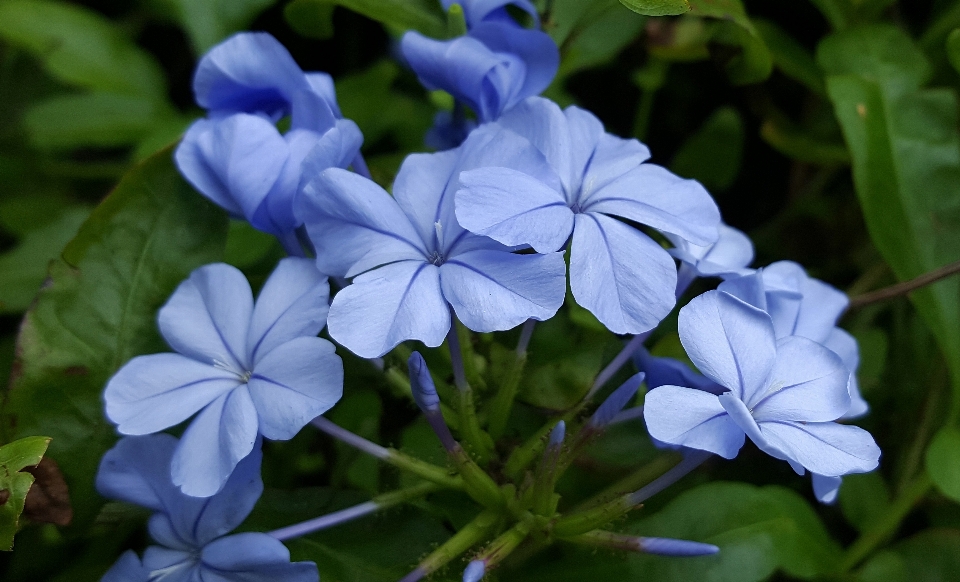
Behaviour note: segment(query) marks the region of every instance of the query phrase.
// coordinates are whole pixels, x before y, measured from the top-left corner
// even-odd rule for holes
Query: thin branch
[[[900,283],[881,289],[852,297],[848,309],[853,310],[874,303],[905,295],[915,290],[953,275],[960,272],[960,261],[956,261],[908,281]]]

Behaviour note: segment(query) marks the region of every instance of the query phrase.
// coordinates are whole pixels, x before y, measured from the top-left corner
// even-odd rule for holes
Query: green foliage
[[[415,29],[428,36],[436,38],[445,38],[447,30],[446,18],[441,10],[439,2],[431,0],[293,0],[292,4],[296,7],[289,10],[306,10],[308,4],[319,4],[326,3],[341,6],[388,26],[395,27],[399,30]]]
[[[696,179],[711,191],[722,192],[729,189],[739,174],[743,152],[744,134],[744,126],[742,118],[737,110],[730,107],[724,107],[714,112],[705,122],[699,131],[688,139],[674,157],[670,166],[671,170],[683,177]]]
[[[691,10],[690,3],[686,0],[620,0],[623,5],[633,11],[643,15],[652,16],[679,15],[687,12]]]
[[[275,3],[275,0],[207,0],[203,1],[187,0],[148,0],[160,11],[183,26],[190,38],[195,54],[200,55],[231,34],[247,27],[259,13]]]
[[[34,476],[21,470],[39,464],[50,442],[48,437],[36,436],[13,441],[0,447],[0,490],[6,498],[0,505],[0,550],[8,551],[13,548],[14,536],[17,531],[27,495],[34,482]]]
[[[825,39],[818,48],[818,61],[827,74],[827,89],[851,151],[856,189],[871,237],[899,279],[907,280],[960,258],[960,135],[957,130],[957,98],[953,90],[920,88],[930,77],[930,67],[924,55],[903,32],[888,25],[857,27]],[[960,282],[955,277],[921,289],[910,295],[917,308],[935,334],[953,374],[956,397],[950,413],[955,417],[960,408]]]
[[[960,504],[960,430],[952,426],[946,426],[939,431],[931,443],[926,454],[926,466],[929,474],[934,483],[943,494]]]
[[[856,578],[856,582],[945,582],[953,579],[960,570],[960,532],[953,530],[928,530],[898,544],[889,550],[879,553],[862,567]]]
[[[155,326],[156,311],[193,268],[216,260],[222,255],[227,223],[223,213],[193,191],[173,168],[170,150],[164,150],[133,171],[93,213],[49,270],[50,281],[26,316],[18,339],[18,361],[2,410],[3,428],[10,437],[44,434],[54,438],[49,454],[59,465],[66,477],[79,526],[84,527],[96,515],[100,502],[93,489],[93,478],[101,456],[117,439],[113,428],[103,415],[102,390],[109,376],[134,355],[166,350]]]

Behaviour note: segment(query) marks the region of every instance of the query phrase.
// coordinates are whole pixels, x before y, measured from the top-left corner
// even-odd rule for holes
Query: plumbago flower
[[[528,13],[539,28],[539,14],[530,0],[440,0],[441,5],[446,12],[455,4],[459,4],[463,9],[464,17],[468,27],[473,27],[485,20],[507,20],[514,22],[506,10],[507,6],[514,6]]]
[[[205,497],[220,491],[240,460],[251,454],[259,434],[278,441],[292,438],[306,423],[331,408],[342,395],[343,369],[331,343],[316,336],[324,325],[328,309],[328,283],[308,259],[288,258],[281,261],[264,286],[255,304],[248,282],[238,269],[221,263],[198,268],[177,289],[158,314],[160,332],[176,352],[134,357],[110,379],[105,391],[106,413],[124,435],[141,435],[160,431],[197,415],[186,430],[174,454],[171,468],[173,482],[189,495]]]
[[[157,544],[147,547],[142,560],[132,551],[126,552],[103,578],[103,582],[178,582],[216,581],[221,582],[271,582],[277,580],[296,582],[317,582],[319,577],[316,565],[311,562],[291,563],[289,551],[280,541],[265,533],[245,533],[226,535],[246,519],[264,490],[260,475],[261,453],[257,449],[241,461],[220,492],[208,499],[184,495],[170,480],[170,464],[177,448],[177,438],[164,434],[122,438],[102,459],[97,477],[97,490],[106,497],[139,505],[155,512],[148,522],[150,535]]]
[[[880,452],[869,433],[858,427],[834,423],[851,407],[847,387],[848,371],[836,354],[805,337],[791,336],[777,340],[771,316],[718,289],[697,297],[680,311],[679,324],[680,338],[690,358],[705,376],[726,390],[718,395],[693,388],[669,385],[659,387],[646,394],[644,414],[650,436],[663,442],[708,451],[729,459],[735,457],[747,436],[761,449],[776,458],[785,460],[801,475],[804,469],[826,477],[870,471],[877,467]]]
[[[733,278],[747,275],[753,272],[748,266],[754,260],[754,250],[752,242],[744,233],[721,222],[718,226],[718,239],[710,245],[700,246],[691,243],[679,236],[669,233],[664,233],[666,238],[675,246],[667,251],[682,262],[678,284],[678,291],[685,290],[695,277],[710,277]]]
[[[335,97],[332,79],[324,73],[304,73],[283,46],[270,35],[263,33],[239,33],[213,48],[200,62],[193,80],[197,103],[209,110],[209,118],[196,121],[188,130],[175,155],[178,167],[187,180],[205,196],[237,218],[244,218],[256,228],[277,236],[291,254],[303,254],[294,232],[300,224],[293,215],[293,199],[301,186],[302,164],[309,155],[312,165],[347,168],[357,157],[362,141],[360,130],[352,121],[342,119]],[[281,118],[290,115],[292,128],[282,136],[275,124]]]
[[[439,346],[451,327],[451,306],[459,320],[474,331],[485,332],[509,329],[531,318],[542,320],[552,317],[562,304],[565,291],[563,254],[518,254],[491,239],[463,230],[454,215],[454,192],[460,187],[457,178],[463,170],[490,165],[524,168],[550,181],[549,169],[539,152],[518,136],[493,125],[476,129],[459,149],[433,154],[413,154],[404,161],[393,186],[393,197],[372,181],[342,170],[330,169],[313,176],[298,199],[297,210],[317,251],[317,267],[332,276],[353,278],[353,282],[334,297],[328,320],[329,333],[335,340],[362,357],[379,357],[406,339],[417,339],[431,347]]]
[[[644,224],[700,246],[712,245],[718,238],[719,212],[708,192],[697,181],[681,179],[660,166],[646,163],[650,151],[637,140],[625,140],[605,133],[601,122],[587,111],[572,106],[563,111],[548,99],[532,97],[500,118],[495,124],[525,137],[545,155],[555,175],[547,182],[520,168],[486,167],[462,173],[459,180],[464,187],[456,193],[456,215],[462,225],[472,232],[492,238],[507,245],[529,245],[539,252],[557,251],[570,241],[570,285],[575,299],[615,333],[639,334],[654,328],[675,305],[677,274],[673,258],[661,245],[641,231],[611,217],[616,216]]]

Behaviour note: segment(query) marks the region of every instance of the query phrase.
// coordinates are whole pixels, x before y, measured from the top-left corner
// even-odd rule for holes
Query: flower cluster
[[[868,410],[856,387],[857,345],[837,324],[847,297],[787,261],[754,270],[752,244],[744,234],[722,223],[718,207],[703,186],[649,162],[650,152],[640,141],[612,136],[591,112],[538,97],[557,72],[559,53],[528,0],[473,0],[462,4],[465,36],[439,41],[408,31],[401,41],[403,56],[426,88],[447,90],[457,102],[453,114],[439,118],[428,139],[446,149],[406,157],[389,192],[371,180],[359,151],[363,139],[355,123],[341,117],[329,76],[303,72],[277,41],[265,34],[241,33],[213,48],[198,65],[194,86],[197,100],[210,114],[190,127],[175,155],[178,167],[199,192],[235,216],[278,238],[292,256],[281,261],[255,300],[243,273],[225,264],[204,265],[183,282],[159,313],[159,329],[174,352],[135,357],[110,380],[105,391],[106,413],[124,435],[150,435],[191,419],[180,441],[160,435],[126,438],[105,457],[98,483],[103,494],[153,509],[150,531],[157,543],[140,559],[127,554],[107,580],[188,580],[214,569],[223,580],[316,580],[316,569],[292,563],[276,538],[255,533],[221,538],[246,516],[262,487],[258,477],[261,439],[290,439],[308,423],[440,486],[460,488],[491,511],[510,505],[552,521],[552,536],[588,544],[672,555],[700,555],[716,547],[674,539],[632,538],[596,529],[682,476],[707,457],[694,449],[733,459],[749,437],[761,450],[815,476],[816,493],[826,501],[834,496],[842,475],[875,469],[880,453],[867,431],[839,422]],[[613,333],[634,335],[612,370],[634,357],[641,371],[610,396],[585,425],[574,428],[577,412],[552,425],[538,466],[512,502],[481,466],[494,449],[477,415],[460,360],[455,320],[474,332],[503,331],[526,323],[516,358],[520,371],[533,322],[552,318],[564,303],[568,286],[574,299]],[[408,339],[436,348],[447,339],[454,367],[460,438],[472,441],[474,455],[465,452],[446,426],[432,377],[419,353],[410,359],[412,397],[420,404],[460,474],[457,479],[346,432],[321,417],[343,394],[343,367],[332,343],[317,337],[324,325],[333,341],[363,358],[378,358]],[[648,388],[642,411],[650,436],[660,444],[687,449],[687,461],[662,479],[594,514],[558,516],[553,486],[568,454],[622,416],[644,379]],[[679,312],[679,338],[700,375],[675,360],[651,357],[640,345],[665,320],[696,277],[720,277],[720,287],[691,300]],[[531,531],[519,522],[472,562],[464,579],[476,580]],[[515,384],[490,406],[491,416],[509,415]],[[447,556],[430,556],[405,581],[429,575]],[[515,21],[507,5],[529,15],[533,29]],[[342,286],[330,302],[328,276]],[[354,517],[381,505],[365,504]],[[584,407],[609,374],[585,397]]]

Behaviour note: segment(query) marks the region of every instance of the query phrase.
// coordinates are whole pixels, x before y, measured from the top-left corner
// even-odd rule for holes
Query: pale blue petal
[[[584,177],[588,169],[589,164],[605,134],[603,124],[590,112],[575,106],[570,106],[564,112],[572,146],[570,152],[570,165],[572,172],[572,180],[567,186],[568,202],[572,205],[580,200]]]
[[[302,71],[285,48],[277,40],[267,33],[238,33],[212,48],[201,60],[194,75],[193,86],[197,104],[207,109],[251,112],[262,111],[272,115],[287,110],[295,92],[310,87]]]
[[[635,365],[646,374],[646,383],[649,389],[665,385],[671,385],[692,388],[718,395],[728,390],[705,376],[696,373],[685,364],[672,358],[652,356],[646,349],[641,348],[635,354],[633,358]]]
[[[444,11],[449,11],[450,7],[455,3],[460,4],[464,11],[465,20],[470,27],[474,26],[482,21],[494,12],[507,6],[515,6],[527,12],[534,20],[537,27],[539,27],[539,14],[533,4],[528,0],[441,0]]]
[[[431,347],[439,347],[451,326],[449,307],[441,292],[438,268],[421,260],[394,263],[356,277],[352,284],[340,291],[334,298],[328,318],[328,329],[332,338],[361,357],[371,358],[381,356],[406,339],[416,339]]]
[[[565,265],[562,253],[520,255],[496,251],[477,250],[458,255],[440,266],[440,280],[444,297],[452,306],[461,322],[474,331],[487,332],[511,329],[529,319],[544,321],[554,315],[563,303],[566,288]]]
[[[151,578],[153,578],[152,572],[158,570],[164,570],[164,576],[156,582],[202,582],[199,571],[199,562],[192,551],[177,550],[156,546],[148,546],[144,552],[143,561],[144,568],[151,572]]]
[[[237,464],[223,488],[215,495],[207,499],[197,499],[198,503],[193,504],[189,511],[183,511],[181,519],[182,526],[189,527],[189,531],[198,547],[226,534],[238,527],[247,517],[253,509],[263,492],[264,487],[261,477],[261,468],[262,458],[261,443],[257,441],[252,451]]]
[[[860,359],[858,345],[856,339],[843,329],[835,327],[823,344],[839,356],[850,373],[848,388],[851,400],[851,407],[841,418],[848,419],[860,417],[869,412],[869,406],[860,393],[858,384],[857,373]]]
[[[762,311],[767,311],[769,316],[768,306],[767,302],[768,298],[762,275],[762,270],[761,270],[737,277],[732,277],[724,281],[718,286],[718,290],[731,295]],[[776,330],[776,325],[774,322],[774,327]]]
[[[821,345],[802,337],[792,336],[779,341],[777,347],[777,358],[767,380],[765,390],[756,393],[745,401],[757,422],[780,421],[824,422],[835,420],[844,414],[850,407],[850,399],[847,389],[849,373],[838,356]]]
[[[217,540],[204,547],[201,556],[204,582],[273,582],[282,580],[284,582],[317,582],[319,578],[317,567],[313,562],[302,562],[290,563],[290,553],[281,542],[264,533],[249,532],[238,534]]]
[[[374,182],[346,170],[331,168],[322,172],[308,183],[298,197],[295,205],[298,218],[304,222],[309,236],[317,251],[317,266],[322,273],[333,276],[350,277],[384,264],[411,259],[422,261],[428,255],[423,242],[411,223],[392,197]]]
[[[358,153],[363,142],[363,136],[359,128],[352,120],[337,120],[336,126],[323,134],[302,160],[302,172],[305,177],[310,178],[331,167],[345,168],[350,165]]]
[[[666,251],[646,235],[627,225],[605,216],[593,213],[576,215],[570,260],[570,285],[577,303],[589,310],[610,330],[619,334],[638,334],[652,329],[670,312],[675,303],[676,271],[673,261]]]
[[[717,397],[720,404],[727,413],[729,417],[758,447],[779,459],[786,458],[777,452],[772,452],[770,447],[761,431],[760,427],[743,401],[738,398],[733,392],[725,392]]]
[[[736,277],[749,275],[753,271],[746,268],[754,260],[754,250],[752,242],[744,233],[721,222],[718,227],[719,238],[716,243],[706,246],[695,245],[676,235],[666,234],[676,248],[670,251],[674,256],[694,267],[700,276],[711,277]],[[759,307],[760,306],[748,300],[747,302]]]
[[[305,77],[312,91],[324,99],[325,102],[330,106],[336,117],[341,118],[342,114],[337,101],[335,86],[333,79],[329,74],[321,72],[307,72]]]
[[[124,553],[103,577],[100,582],[148,582],[149,571],[143,567],[139,558],[131,549]]]
[[[260,116],[245,114],[236,114],[222,119],[197,121],[189,130],[175,153],[177,165],[184,177],[202,194],[235,216],[251,220],[280,177],[289,155],[287,144],[272,123]]]
[[[765,387],[764,383],[776,360],[776,343],[769,315],[726,293],[719,291],[711,291],[695,298],[680,311],[678,329],[681,341],[689,357],[701,372],[722,386],[731,389],[738,399],[749,401],[753,394]]]
[[[634,139],[623,139],[605,132],[600,137],[584,174],[581,185],[580,200],[590,200],[595,193],[639,166],[650,157],[649,149],[638,141]],[[567,110],[569,115],[576,108],[572,106]]]
[[[287,131],[284,137],[287,147],[288,155],[280,175],[264,200],[249,219],[252,225],[259,230],[273,234],[280,238],[287,236],[301,224],[294,215],[294,200],[299,190],[302,176],[302,164],[304,159],[322,137],[316,132],[299,129]]]
[[[234,373],[176,354],[154,354],[134,358],[125,364],[109,381],[104,393],[107,417],[118,426],[119,433],[131,435],[140,435],[154,433],[182,422],[219,397],[240,385],[242,380]]]
[[[192,533],[192,523],[187,523],[178,528],[171,514],[165,513],[155,513],[148,520],[148,531],[152,539],[167,549],[185,552],[190,552],[200,547],[196,542]],[[193,509],[197,505],[195,501],[202,498],[191,498],[180,493],[178,501],[183,501]],[[172,506],[171,508],[179,518],[180,507]]]
[[[869,433],[858,427],[834,423],[764,422],[760,424],[763,435],[769,444],[813,473],[829,476],[868,472],[874,470],[878,465],[880,450]]]
[[[781,316],[775,315],[773,305],[770,310],[776,324],[778,337],[789,335],[800,335],[821,343],[827,338],[850,301],[845,294],[821,281],[809,277],[800,265],[787,261],[780,261],[763,268],[764,283],[768,291],[783,291],[802,295],[802,301],[797,305],[792,305],[788,308],[777,308],[785,313]]]
[[[158,324],[161,334],[175,351],[201,362],[226,367],[241,373],[247,370],[246,351],[246,340],[253,307],[252,291],[244,275],[237,268],[221,263],[201,267],[193,271],[188,279],[181,283],[167,302],[159,311]]]
[[[582,210],[617,215],[681,237],[695,244],[704,245],[717,241],[720,216],[717,206],[707,191],[696,181],[679,178],[664,168],[651,164],[642,164],[580,200]],[[584,191],[590,184],[584,183]]]
[[[295,338],[316,336],[324,326],[329,308],[329,285],[326,277],[319,272],[312,260],[303,258],[286,258],[280,261],[264,285],[255,304],[247,340],[247,354],[255,369],[259,368],[258,359],[280,345]]]
[[[158,512],[169,511],[176,508],[170,501],[181,495],[170,479],[170,463],[178,441],[167,433],[148,436],[123,438],[102,457],[96,477],[96,490],[106,498],[135,504]]]
[[[338,120],[338,116],[333,107],[324,96],[315,91],[310,87],[294,92],[291,101],[291,116],[290,120],[292,129],[303,129],[321,133],[325,132],[334,127]]]
[[[511,108],[525,98],[539,94],[547,88],[553,80],[559,67],[560,58],[558,46],[549,35],[538,30],[530,30],[498,22],[485,22],[472,27],[469,34],[497,53],[515,55],[520,59],[524,66],[524,74],[521,85],[514,94],[510,94],[500,111],[496,112],[497,117],[504,110]],[[486,117],[487,120],[493,120],[495,117]]]
[[[510,246],[530,245],[539,253],[553,252],[561,248],[569,237],[573,229],[574,215],[567,205],[561,193],[527,174],[506,168],[490,167],[463,172],[460,176],[461,189],[456,193],[456,212],[459,223],[471,232],[488,237]]]
[[[813,487],[815,495],[821,503],[831,504],[836,501],[840,487],[842,483],[842,477],[836,476],[830,477],[811,473]]]
[[[184,433],[173,458],[171,470],[174,484],[178,485],[185,494],[196,497],[209,497],[220,491],[240,460],[250,454],[257,439],[258,420],[257,413],[246,386],[242,386],[222,396],[206,407],[192,422]]]
[[[329,410],[342,397],[343,383],[343,365],[332,344],[324,339],[315,337],[300,337],[283,344],[269,352],[259,361],[249,382],[249,391],[259,417],[259,432],[267,438],[277,440],[289,440],[311,420]]]
[[[571,123],[568,118],[554,102],[541,97],[529,97],[502,115],[495,123],[522,136],[531,142],[545,157],[562,182],[562,190],[568,193],[579,187],[580,179],[595,145],[603,131],[602,124],[587,112],[593,122],[584,127]],[[571,130],[575,128],[581,130],[574,135]]]
[[[711,452],[730,460],[735,457],[745,441],[745,435],[730,418],[720,403],[717,396],[694,389],[675,386],[662,386],[647,393],[644,402],[644,417],[650,436],[662,442]]]

